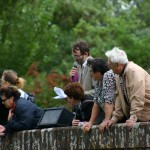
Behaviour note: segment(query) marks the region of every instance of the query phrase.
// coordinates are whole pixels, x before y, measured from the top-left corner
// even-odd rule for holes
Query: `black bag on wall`
[[[45,109],[43,114],[40,119],[37,126],[40,128],[58,127],[72,126],[70,125],[72,125],[72,121],[74,117],[74,114],[68,110],[64,107],[56,107],[52,108],[47,108]]]

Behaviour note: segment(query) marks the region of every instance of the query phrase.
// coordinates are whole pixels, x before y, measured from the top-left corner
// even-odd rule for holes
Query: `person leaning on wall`
[[[11,85],[13,85],[17,87],[21,94],[20,97],[27,99],[29,98],[29,95],[25,92],[22,90],[24,86],[26,81],[25,80],[24,78],[18,77],[17,73],[15,71],[11,70],[4,70],[2,74],[1,81],[1,87],[7,87]],[[1,125],[5,125],[7,122],[8,117],[9,109],[5,107],[6,106],[2,104],[2,100],[0,98],[0,123]]]
[[[100,123],[99,128],[100,131],[103,132],[112,116],[112,113],[114,109],[115,97],[114,98],[116,86],[115,77],[115,76],[112,70],[110,70],[107,63],[104,59],[100,58],[96,58],[90,61],[89,64],[91,67],[91,71],[92,77],[97,83],[95,88],[94,105],[92,109],[92,114],[90,119],[89,122],[85,123],[83,127],[83,131],[89,131],[92,126],[96,120],[98,116],[100,119],[98,123]]]
[[[122,120],[123,119],[125,119],[125,124],[129,129],[138,121],[142,122],[149,121],[150,121],[150,75],[141,67],[133,62],[129,61],[128,60],[127,56],[125,51],[120,49],[116,47],[115,46],[112,50],[108,51],[105,53],[108,58],[109,65],[113,71],[116,75],[116,93],[115,110],[111,119],[108,124],[108,128],[112,125]]]
[[[72,69],[70,71],[70,75],[72,79],[76,78],[76,77],[78,78],[74,81],[77,82],[79,82],[83,87],[85,96],[88,97],[85,99],[93,99],[94,93],[95,82],[92,79],[90,71],[90,67],[87,65],[87,61],[88,59],[92,59],[92,57],[90,55],[90,49],[88,44],[84,41],[79,41],[75,43],[72,46],[72,55],[74,59],[77,64],[77,66],[76,67],[72,67]]]
[[[73,111],[75,114],[75,116],[72,122],[72,126],[78,126],[80,122],[84,123],[85,121],[89,121],[89,118],[90,120],[93,104],[93,100],[85,100],[84,92],[83,88],[81,84],[77,82],[73,82],[73,83],[66,84],[68,85],[64,88],[64,92],[67,96],[67,100],[68,104],[72,107]]]
[[[0,90],[0,95],[3,103],[6,107],[7,108],[11,110],[12,111],[9,111],[8,121],[6,125],[5,126],[1,125],[0,126],[0,136],[4,136],[7,133],[11,133],[17,131],[27,130],[34,129],[37,127],[37,124],[43,113],[43,110],[36,105],[30,101],[24,98],[20,97],[21,94],[17,87],[13,86],[9,86],[7,87],[2,87]]]

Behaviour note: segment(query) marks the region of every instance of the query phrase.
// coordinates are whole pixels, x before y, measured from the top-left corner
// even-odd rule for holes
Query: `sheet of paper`
[[[67,98],[67,96],[64,92],[63,89],[56,87],[54,87],[54,90],[57,95],[58,96],[52,97],[55,99],[62,99]]]

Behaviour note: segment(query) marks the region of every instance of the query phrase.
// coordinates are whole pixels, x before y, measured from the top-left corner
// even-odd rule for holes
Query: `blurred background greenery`
[[[73,59],[71,56],[71,46],[76,40],[83,39],[90,45],[91,51],[91,55],[94,57],[105,57],[104,52],[116,46],[127,51],[128,58],[138,64],[148,71],[150,71],[149,61],[150,57],[150,1],[148,0],[20,0],[22,1],[14,0],[1,0],[0,3],[0,74],[6,69],[12,69],[18,72],[18,76],[23,76],[27,81],[25,89],[28,92],[36,92],[36,103],[43,107],[48,107],[66,105],[65,100],[53,100],[52,97],[56,95],[53,91],[53,86],[64,87],[69,81],[69,71],[73,63]]]

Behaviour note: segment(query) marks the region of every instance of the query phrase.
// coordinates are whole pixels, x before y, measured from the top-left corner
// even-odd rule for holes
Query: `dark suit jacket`
[[[81,121],[81,122],[84,121],[89,121],[91,116],[92,109],[94,102],[93,100],[84,100],[83,102],[79,103],[79,104],[74,106],[73,110],[75,113],[75,119],[77,119]]]
[[[36,105],[30,101],[27,100],[23,98],[20,98],[16,101],[15,102],[16,106],[14,112],[13,118],[9,121],[8,122],[6,126],[4,127],[6,127],[6,131],[4,132],[9,133],[15,131],[28,130],[33,129],[37,127],[37,124],[40,118],[43,113],[43,110],[41,109]]]

